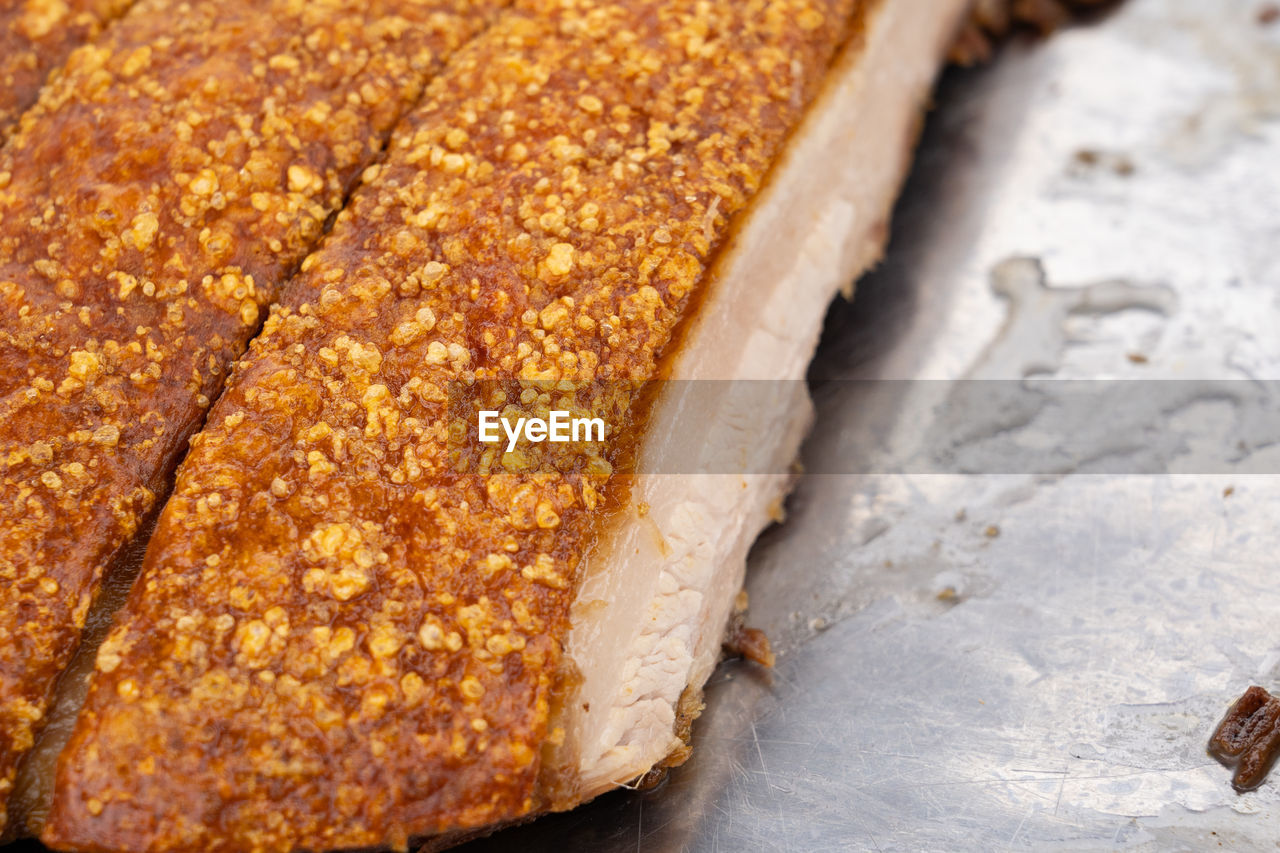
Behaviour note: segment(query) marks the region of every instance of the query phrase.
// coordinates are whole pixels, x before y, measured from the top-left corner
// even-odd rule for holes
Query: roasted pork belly
[[[775,519],[792,477],[787,473],[808,425],[811,405],[802,379],[816,346],[828,302],[879,259],[894,198],[910,160],[915,134],[931,85],[966,3],[931,0],[887,0],[864,7],[857,35],[836,60],[820,93],[705,278],[708,294],[685,330],[642,436],[626,505],[611,518],[585,557],[565,651],[578,673],[576,685],[559,704],[552,724],[566,731],[565,745],[553,751],[547,778],[555,808],[566,808],[645,773],[655,766],[683,760],[688,715],[697,711],[700,691],[717,660],[736,594],[742,585],[747,550],[760,531]]]
[[[51,72],[59,68],[73,50],[91,40],[130,6],[133,0],[0,0],[0,142],[7,138],[24,110],[32,104]]]
[[[141,0],[97,41],[74,53],[0,152],[0,582],[0,827],[18,764],[43,726],[56,679],[71,658],[104,573],[123,553],[163,498],[172,469],[280,286],[316,242],[350,186],[380,150],[391,128],[447,54],[483,27],[499,3],[462,0],[341,0],[307,4],[289,0]]]
[[[59,764],[45,843],[74,850],[313,850],[440,843],[578,803],[682,758],[701,688],[717,657],[752,539],[775,512],[810,412],[802,380],[829,299],[877,258],[931,82],[967,5],[966,0],[520,0],[449,62],[335,222],[331,233],[288,285],[193,442],[129,596],[99,653],[89,695]],[[479,442],[477,414],[538,417],[556,408],[608,422],[606,442],[522,443],[512,450]],[[713,432],[741,472],[669,466],[667,456],[699,460],[699,441]],[[721,379],[766,380],[767,398],[713,392]]]

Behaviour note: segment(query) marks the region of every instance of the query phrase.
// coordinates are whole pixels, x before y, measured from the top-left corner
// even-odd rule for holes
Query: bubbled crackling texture
[[[101,652],[89,702],[63,759],[48,840],[160,849],[191,846],[278,849],[373,845],[518,817],[534,808],[539,749],[547,739],[548,702],[578,564],[608,483],[608,462],[544,445],[510,457],[458,455],[472,402],[536,411],[548,380],[651,378],[734,213],[746,206],[822,78],[855,4],[814,0],[652,3],[524,2],[458,56],[396,136],[390,156],[339,218],[333,233],[290,287],[192,448],[129,603]],[[452,382],[497,377],[508,399],[467,400]],[[625,412],[627,400],[586,398],[577,390],[568,405]],[[498,395],[495,383],[480,382],[473,393]],[[637,424],[614,420],[621,439]]]
[[[134,0],[0,0],[0,143],[10,134],[23,111],[33,103],[50,73],[61,65],[72,50],[94,38],[102,29],[131,5]]]
[[[0,810],[13,781],[16,763],[40,730],[55,678],[69,660],[104,568],[136,532],[163,487],[174,462],[277,290],[322,233],[323,225],[445,56],[481,29],[499,2],[387,0],[142,0],[95,43],[75,52],[0,153],[0,588]]]
[[[633,442],[639,427],[627,381],[654,378],[677,323],[686,316],[735,214],[748,204],[821,82],[858,6],[853,0],[523,0],[459,53],[395,133],[387,160],[355,195],[320,250],[308,258],[237,369],[185,462],[129,601],[99,655],[90,697],[62,760],[46,841],[124,849],[312,849],[372,846],[515,819],[538,808],[539,750],[562,735],[547,724],[577,567],[605,507],[612,459],[584,446],[541,444],[508,455],[475,448],[476,407],[527,415],[554,406],[610,414],[612,449]]]

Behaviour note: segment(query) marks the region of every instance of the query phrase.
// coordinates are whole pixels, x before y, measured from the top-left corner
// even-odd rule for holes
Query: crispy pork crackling
[[[655,474],[674,434],[692,441],[743,419],[732,397],[711,404],[712,423],[682,430],[678,382],[642,400],[633,383],[654,379],[801,379],[830,297],[876,259],[929,86],[968,3],[958,0],[520,0],[450,61],[394,135],[388,152],[287,287],[191,446],[129,599],[99,653],[90,695],[59,765],[45,842],[72,850],[311,850],[406,845],[415,837],[446,842],[546,810],[567,808],[686,754],[684,739],[740,585],[745,551],[787,485],[785,474]],[[477,410],[536,415],[554,407],[605,417],[612,431],[604,445],[522,445],[512,454],[474,443]],[[760,461],[751,471],[784,471],[803,433],[809,410],[800,382],[775,382],[780,394],[728,440]],[[614,473],[623,456],[640,460],[633,476]]]
[[[9,136],[23,111],[33,103],[50,73],[61,65],[73,49],[89,41],[130,6],[133,0],[0,0],[0,143]]]
[[[315,243],[349,187],[379,151],[392,126],[449,52],[482,28],[500,3],[469,0],[325,0],[141,0],[96,42],[73,53],[0,152],[0,628],[0,825],[17,766],[44,724],[55,680],[71,658],[104,572],[133,538],[163,494],[170,471],[279,287]]]

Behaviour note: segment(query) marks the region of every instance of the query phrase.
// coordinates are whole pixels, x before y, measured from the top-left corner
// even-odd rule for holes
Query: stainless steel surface
[[[613,793],[581,809],[498,834],[466,849],[716,850],[1067,849],[1270,849],[1280,840],[1280,781],[1239,797],[1203,747],[1217,718],[1248,683],[1280,684],[1280,585],[1275,576],[1280,480],[1249,471],[1274,470],[1276,446],[1246,447],[1223,475],[806,476],[790,500],[790,521],[766,533],[751,557],[751,623],[767,629],[781,655],[773,673],[730,663],[713,677],[691,760],[654,793]],[[1263,26],[1254,0],[1132,0],[1116,14],[1038,45],[1014,45],[988,70],[947,77],[896,222],[892,253],[852,305],[835,305],[813,379],[1013,377],[1030,369],[1069,378],[1280,378],[1280,25]],[[870,419],[900,416],[851,391],[819,394],[819,424],[804,453],[808,471],[841,470],[838,437]],[[1187,446],[1221,443],[1234,430],[1232,401],[1193,397],[1182,401],[1165,426]],[[1017,286],[991,273],[1011,255],[1041,259],[1050,289]],[[1123,298],[1097,303],[1088,284],[1120,281]]]

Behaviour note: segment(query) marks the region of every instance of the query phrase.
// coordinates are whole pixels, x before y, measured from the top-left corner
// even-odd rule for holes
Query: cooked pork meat
[[[553,751],[554,807],[570,807],[666,762],[683,760],[684,723],[715,663],[752,541],[772,521],[792,479],[786,473],[808,425],[810,405],[803,381],[829,301],[879,259],[894,198],[909,161],[917,121],[965,3],[933,0],[888,0],[863,8],[859,35],[833,65],[822,92],[782,152],[765,187],[743,213],[739,229],[717,260],[706,300],[690,318],[647,424],[626,506],[610,519],[584,561],[565,654],[575,663],[579,685],[558,705],[553,724],[566,732],[565,745]],[[685,469],[707,472],[673,476],[670,455]],[[734,459],[743,476],[728,475],[724,459]],[[740,386],[714,380],[753,380]]]
[[[0,583],[0,825],[19,761],[43,725],[56,678],[70,660],[104,572],[129,544],[164,494],[169,473],[278,289],[316,242],[350,186],[379,151],[391,128],[449,52],[481,28],[500,3],[465,0],[326,0],[142,0],[93,44],[75,52],[0,152]]]
[[[720,645],[748,546],[787,484],[782,473],[650,475],[683,426],[677,382],[649,397],[638,391],[649,379],[802,378],[828,299],[876,259],[930,83],[967,4],[964,0],[520,0],[455,56],[393,136],[391,148],[287,287],[195,439],[147,551],[140,576],[101,649],[86,705],[60,761],[45,841],[56,848],[95,850],[283,850],[397,846],[427,835],[441,841],[577,803],[684,755],[687,724]],[[751,471],[786,471],[809,415],[801,382],[785,382],[730,443],[754,454]],[[531,417],[557,408],[607,420],[606,443],[522,444],[512,451],[476,443],[479,410]],[[742,423],[731,396],[684,439],[696,443],[721,421]]]
[[[89,41],[130,6],[133,0],[0,0],[0,142],[7,138],[23,111],[33,103],[51,71],[61,66],[71,51]]]

